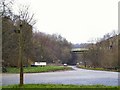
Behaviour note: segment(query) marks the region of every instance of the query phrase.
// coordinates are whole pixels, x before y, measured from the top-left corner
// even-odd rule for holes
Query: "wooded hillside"
[[[29,65],[35,62],[36,61],[46,61],[48,63],[59,64],[64,63],[68,63],[71,58],[70,49],[71,51],[71,43],[70,43],[64,38],[60,35],[53,34],[53,35],[46,34],[41,32],[37,32],[33,33],[32,30],[32,26],[27,23],[28,22],[22,21],[23,24],[22,29],[23,33],[22,34],[22,38],[23,50],[22,54],[24,63],[25,66]],[[2,21],[3,22],[2,25],[2,51],[3,53],[2,58],[4,62],[4,65],[9,66],[19,66],[19,33],[16,33],[15,30],[19,29],[18,25],[11,20],[10,18],[6,17],[4,17]]]
[[[118,43],[120,42],[118,42],[120,39],[120,35],[117,35],[113,36],[103,40],[103,39],[95,44],[90,44],[85,48],[89,48],[89,51],[88,52],[83,54],[82,57],[83,62],[86,62],[87,66],[96,67],[111,68],[119,67],[120,66],[119,61],[119,52],[118,54],[119,50],[119,46],[120,46]]]

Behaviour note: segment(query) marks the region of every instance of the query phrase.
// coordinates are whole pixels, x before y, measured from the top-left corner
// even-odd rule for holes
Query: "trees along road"
[[[83,85],[94,85],[98,84],[112,86],[117,86],[118,84],[118,74],[120,74],[120,73],[117,72],[103,71],[88,70],[76,68],[75,66],[70,66],[75,70],[65,71],[52,72],[38,73],[25,73],[24,76],[24,83],[27,84],[66,84]],[[15,84],[19,84],[19,74],[2,74],[2,85],[8,85]]]

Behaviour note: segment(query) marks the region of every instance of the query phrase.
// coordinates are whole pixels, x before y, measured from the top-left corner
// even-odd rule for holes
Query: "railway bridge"
[[[71,61],[72,59],[71,63],[72,65],[81,64],[85,65],[86,68],[85,54],[86,53],[87,53],[89,49],[87,48],[74,48],[72,49],[71,50],[72,57]]]

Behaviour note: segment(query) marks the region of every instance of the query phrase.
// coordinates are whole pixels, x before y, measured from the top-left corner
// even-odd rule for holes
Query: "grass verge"
[[[28,88],[102,88],[113,89],[117,90],[119,88],[116,86],[111,86],[97,85],[70,85],[56,84],[26,84],[21,87],[19,85],[15,85],[3,86],[2,89],[4,90],[5,88],[9,88],[13,89],[18,88],[24,88],[22,89]],[[34,90],[35,89],[33,89],[33,90]]]
[[[119,70],[113,70],[102,68],[94,68],[82,66],[77,65],[78,68],[86,69],[91,70],[95,70],[106,71],[110,71],[119,72]]]
[[[63,70],[72,70],[72,68],[71,67],[57,66],[47,66],[43,67],[37,66],[39,67],[24,67],[24,73],[34,73],[47,72],[51,72]],[[20,69],[19,68],[7,67],[7,72],[5,73],[19,73],[20,71]]]

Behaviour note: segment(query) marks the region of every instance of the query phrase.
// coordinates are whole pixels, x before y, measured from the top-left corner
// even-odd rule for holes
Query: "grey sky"
[[[118,1],[120,0],[16,0],[16,3],[26,4],[30,5],[31,11],[35,13],[37,21],[36,27],[39,31],[51,34],[55,33],[60,34],[64,37],[69,41],[73,43],[85,43],[92,39],[99,37],[101,37],[105,34],[110,32],[114,30],[118,30]],[[15,9],[17,9],[16,6]]]

